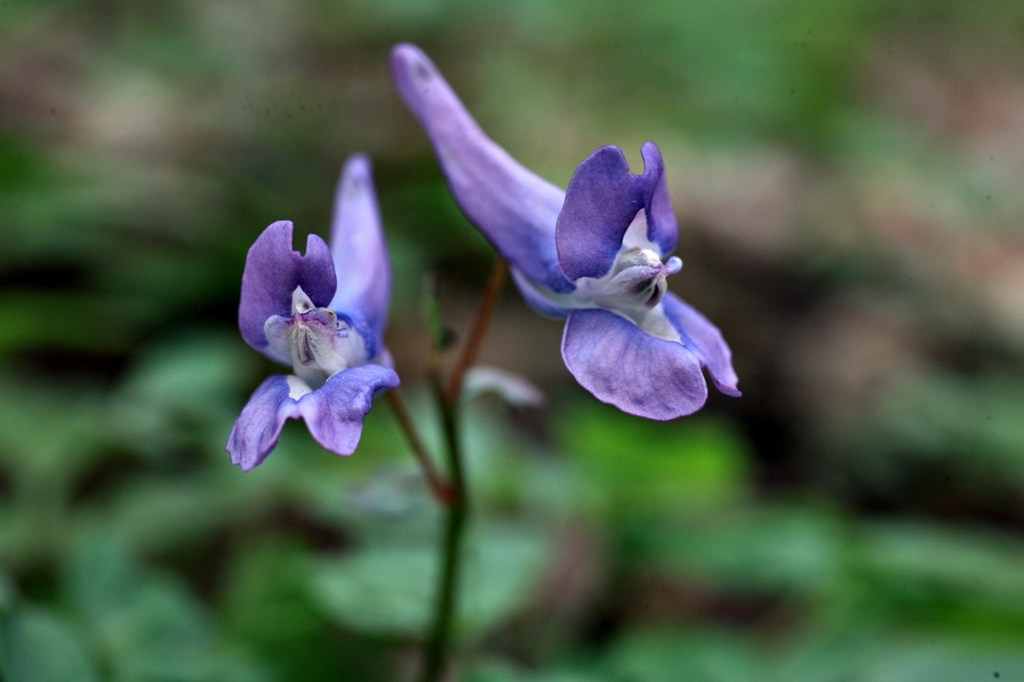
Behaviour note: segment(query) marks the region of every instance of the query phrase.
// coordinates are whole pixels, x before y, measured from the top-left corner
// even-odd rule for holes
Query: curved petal
[[[350,157],[345,165],[336,191],[330,243],[337,280],[337,289],[329,307],[337,313],[364,320],[374,338],[374,347],[382,346],[389,305],[392,274],[368,157],[358,154]]]
[[[366,364],[341,371],[331,376],[323,386],[299,399],[298,408],[315,440],[326,449],[339,455],[349,455],[355,450],[359,442],[365,416],[370,410],[375,391],[385,388],[396,388],[400,382],[394,370],[374,364]]]
[[[707,397],[707,387],[698,358],[681,344],[652,337],[627,319],[603,309],[572,310],[566,325],[562,343],[562,355],[567,367],[580,384],[601,401],[609,403],[630,414],[656,420],[668,420],[694,413],[702,407]]]
[[[682,338],[682,343],[700,358],[702,365],[706,367],[715,385],[721,392],[738,398],[741,394],[737,387],[738,378],[731,361],[731,351],[718,328],[699,312],[669,291],[663,300],[664,312],[667,318]]]
[[[570,182],[565,202],[556,222],[556,242],[559,265],[572,282],[582,277],[601,278],[611,269],[631,223],[641,209],[646,211],[647,239],[659,249],[661,258],[674,251],[678,236],[678,226],[665,181],[663,160],[657,146],[648,141],[641,149],[645,171],[639,175],[632,174],[625,156],[617,146],[607,146],[599,149],[579,165]]]
[[[641,208],[636,178],[630,171],[626,158],[618,147],[608,146],[598,149],[578,166],[568,186],[565,201],[556,223],[556,242],[558,258],[562,271],[573,282],[581,277],[600,278],[610,270],[620,249],[626,231]]]
[[[375,391],[385,388],[396,388],[400,383],[397,374],[391,369],[377,365],[368,364],[341,371],[331,376],[323,386],[313,392],[296,376],[272,375],[257,388],[237,419],[229,437],[226,450],[231,454],[232,463],[248,471],[259,465],[276,446],[285,420],[304,418],[312,436],[323,448],[340,455],[349,455],[356,449],[361,435],[363,420],[370,409]]]
[[[315,306],[323,307],[329,304],[335,293],[336,277],[330,250],[321,238],[312,234],[308,237],[306,255],[302,256],[292,249],[293,224],[289,221],[278,221],[266,228],[249,250],[243,275],[239,312],[239,327],[243,337],[252,347],[274,360],[287,365],[291,363],[287,357],[279,357],[269,349],[263,326],[271,316],[291,316],[292,295],[296,287],[301,287]]]
[[[435,149],[453,195],[465,214],[481,231],[501,254],[528,277],[559,293],[571,291],[573,287],[559,268],[554,239],[555,223],[564,199],[564,192],[526,169],[485,135],[432,62],[419,48],[409,44],[399,44],[392,49],[390,60],[392,73],[399,94],[425,130]]]
[[[647,238],[660,247],[662,258],[675,251],[678,239],[678,222],[668,193],[663,161],[659,148],[652,142],[648,142],[643,145],[641,152],[644,163],[644,174],[639,178],[642,185],[643,202],[647,210]]]
[[[243,471],[249,471],[261,463],[277,444],[285,419],[299,417],[298,403],[289,396],[291,388],[285,375],[275,375],[266,379],[255,391],[239,416],[230,434],[226,449],[230,453],[232,463],[241,467]]]
[[[562,319],[568,316],[570,309],[555,303],[542,295],[535,284],[521,272],[518,268],[513,266],[510,270],[513,280],[527,305],[540,314],[553,318]]]

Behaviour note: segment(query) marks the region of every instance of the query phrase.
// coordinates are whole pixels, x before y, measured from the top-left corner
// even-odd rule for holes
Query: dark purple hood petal
[[[737,388],[738,378],[731,361],[731,351],[718,328],[699,312],[670,291],[663,300],[664,312],[669,321],[681,336],[683,344],[700,358],[702,364],[707,370],[718,390],[727,395],[738,397],[742,394]]]
[[[337,279],[337,290],[329,307],[338,313],[354,319],[363,318],[374,337],[374,346],[381,349],[388,315],[392,274],[368,157],[360,154],[348,158],[336,191],[330,243]]]
[[[301,398],[298,403],[298,408],[315,440],[324,448],[338,455],[348,455],[354,452],[360,440],[364,418],[371,408],[374,394],[377,390],[398,387],[399,379],[394,370],[374,364],[366,364],[341,371],[331,376],[324,386]]]
[[[237,419],[229,437],[226,449],[230,453],[232,463],[241,467],[243,471],[248,471],[259,465],[276,446],[285,420],[299,417],[298,403],[290,398],[287,378],[283,375],[273,375],[265,380],[255,391]]]
[[[557,219],[556,240],[559,263],[566,276],[573,281],[583,277],[600,278],[611,269],[628,227],[641,209],[645,209],[647,220],[647,237],[660,248],[662,257],[667,256],[676,246],[678,227],[665,182],[663,162],[657,146],[649,142],[643,146],[644,172],[640,175],[632,174],[625,156],[617,146],[607,146],[599,149],[579,165],[570,182],[563,207]]]
[[[567,321],[562,342],[562,355],[568,369],[581,385],[599,399],[633,415],[663,421],[691,414],[702,408],[707,396],[707,387],[698,357],[680,344],[650,336],[629,320],[603,309],[573,310]]]
[[[275,315],[287,316],[291,315],[292,295],[296,287],[301,287],[316,307],[325,307],[330,303],[336,289],[336,274],[330,251],[326,243],[317,235],[309,234],[305,257],[292,250],[293,224],[289,221],[278,221],[266,228],[249,250],[243,275],[239,312],[239,327],[243,337],[252,347],[276,361],[291,364],[287,358],[279,358],[268,352],[268,342],[263,330],[267,319]]]
[[[608,146],[598,149],[578,166],[569,184],[564,204],[557,218],[556,241],[559,263],[566,276],[573,281],[583,277],[599,278],[611,269],[628,227],[642,206],[635,176],[631,173],[625,156],[617,146]]]
[[[398,93],[425,130],[433,145],[454,197],[470,221],[476,225],[502,256],[532,280],[560,293],[570,292],[573,288],[559,267],[555,246],[555,223],[564,199],[564,192],[526,169],[485,135],[432,62],[419,48],[409,44],[398,44],[391,51],[391,70]]]

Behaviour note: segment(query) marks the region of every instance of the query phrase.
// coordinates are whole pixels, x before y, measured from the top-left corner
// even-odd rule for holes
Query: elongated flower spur
[[[313,438],[324,448],[339,455],[350,455],[358,445],[365,417],[378,390],[398,387],[399,381],[383,343],[390,294],[391,272],[367,157],[356,155],[347,160],[336,194],[330,248],[319,236],[309,235],[305,256],[292,250],[293,224],[285,220],[270,224],[250,248],[243,275],[238,325],[246,342],[268,358],[293,368],[293,374],[271,376],[257,388],[233,427],[227,445],[233,463],[248,471],[260,464],[275,447],[285,420],[303,417]]]
[[[718,329],[706,318],[667,289],[666,276],[680,272],[682,260],[669,256],[677,244],[678,226],[667,190],[661,153],[651,141],[643,146],[644,173],[633,175],[620,148],[604,146],[579,165],[565,193],[523,167],[485,135],[428,57],[414,45],[398,44],[391,52],[391,70],[398,92],[431,139],[453,195],[464,212],[510,264],[514,280],[529,306],[543,314],[567,319],[561,349],[566,366],[580,384],[599,399],[632,414],[656,420],[670,420],[699,410],[708,397],[702,366],[718,389],[727,395],[740,396],[730,350]]]

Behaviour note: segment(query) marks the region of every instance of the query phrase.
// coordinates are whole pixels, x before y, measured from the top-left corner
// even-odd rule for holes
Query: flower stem
[[[468,340],[459,359],[450,376],[449,381],[443,395],[444,402],[451,405],[457,401],[461,390],[465,374],[474,362],[484,337],[486,329],[499,300],[508,269],[505,259],[497,258],[485,290],[484,295]]]
[[[461,444],[458,433],[458,408],[456,404],[443,405],[442,415],[453,495],[446,509],[447,515],[442,548],[442,566],[432,628],[426,651],[422,682],[436,682],[441,679],[447,667],[452,628],[457,610],[457,594],[464,532],[469,510],[465,482]],[[439,397],[444,395],[439,381],[434,384]]]
[[[448,667],[450,641],[458,603],[457,598],[462,550],[469,511],[468,497],[459,429],[460,407],[459,398],[465,373],[472,366],[497,303],[507,271],[507,264],[499,257],[489,280],[469,338],[446,384],[442,380],[440,354],[436,348],[431,363],[431,379],[433,388],[440,406],[448,460],[451,496],[446,507],[447,514],[442,547],[442,563],[433,623],[425,654],[422,682],[439,682]]]
[[[401,393],[397,388],[386,393],[387,400],[424,474],[432,493],[441,504],[446,506],[450,504],[455,494],[454,488],[437,469],[429,452],[419,435],[413,422]]]

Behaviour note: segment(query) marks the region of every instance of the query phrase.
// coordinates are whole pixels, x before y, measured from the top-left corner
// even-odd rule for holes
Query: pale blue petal
[[[659,148],[652,142],[648,142],[643,145],[641,152],[644,163],[644,173],[641,177],[642,189],[642,198],[647,210],[648,225],[647,236],[650,241],[658,245],[663,259],[675,250],[678,239],[678,222],[668,193],[663,161]]]
[[[340,314],[365,323],[373,339],[373,347],[381,349],[388,313],[392,274],[368,157],[359,153],[350,157],[346,163],[336,191],[330,245],[337,276],[337,290],[329,307]]]
[[[563,318],[567,317],[571,309],[557,304],[542,295],[535,284],[524,275],[518,268],[513,266],[510,270],[512,278],[528,306],[543,315],[554,318]]]
[[[698,357],[681,344],[656,338],[645,333],[632,322],[614,313],[601,309],[573,310],[567,321],[562,341],[562,355],[568,369],[582,386],[599,399],[633,415],[663,421],[691,414],[700,409],[706,401],[707,387]]]
[[[366,364],[341,371],[331,376],[323,387],[299,399],[298,408],[315,440],[326,449],[338,455],[348,455],[355,451],[360,439],[364,418],[371,408],[374,395],[378,390],[398,387],[399,379],[394,370],[374,364]]]
[[[738,398],[741,394],[737,387],[738,378],[731,361],[731,351],[718,328],[704,316],[670,291],[663,300],[664,311],[667,318],[682,338],[683,344],[700,358],[702,365],[706,367],[713,382],[721,392]]]
[[[256,390],[242,411],[230,434],[226,449],[230,453],[232,463],[241,467],[243,471],[249,471],[261,463],[277,444],[284,422],[288,418],[297,418],[299,414],[299,404],[289,397],[289,386],[287,377],[283,375],[275,375],[266,379]]]
[[[378,390],[398,387],[400,379],[392,369],[373,364],[367,364],[343,370],[331,376],[323,386],[313,392],[303,392],[297,400],[289,396],[293,388],[289,382],[296,382],[297,378],[278,375],[270,376],[255,391],[236,422],[228,440],[227,449],[233,462],[247,472],[260,464],[276,446],[285,420],[303,418],[315,440],[326,449],[340,455],[350,455],[356,448],[360,439],[363,421],[372,406],[373,397]]]
[[[465,214],[491,242],[502,256],[531,279],[559,293],[570,292],[573,288],[560,269],[555,248],[555,223],[565,196],[561,190],[526,169],[485,135],[432,62],[419,48],[409,44],[398,44],[391,51],[391,69],[398,92],[423,127],[434,146],[453,195]]]

